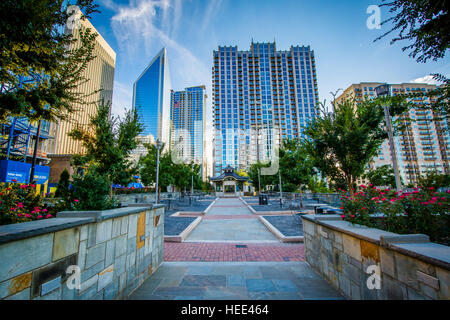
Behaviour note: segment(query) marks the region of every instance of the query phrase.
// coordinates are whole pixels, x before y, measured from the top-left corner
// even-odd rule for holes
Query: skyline
[[[372,1],[342,1],[338,4],[332,1],[321,1],[315,4],[303,1],[257,1],[253,1],[214,0],[210,1],[194,0],[189,1],[173,0],[125,0],[121,1],[98,0],[100,13],[91,15],[91,22],[117,53],[117,61],[113,99],[113,114],[123,114],[123,108],[130,108],[132,103],[132,84],[140,73],[163,47],[167,49],[172,77],[173,90],[179,90],[191,86],[206,85],[208,94],[207,105],[208,121],[211,116],[211,80],[212,52],[220,45],[247,48],[251,42],[276,42],[278,50],[288,50],[291,45],[309,45],[316,53],[319,96],[320,101],[332,99],[329,92],[360,82],[371,81],[403,83],[426,77],[432,73],[449,73],[450,58],[446,57],[436,62],[418,63],[401,50],[402,44],[389,45],[390,37],[374,43],[374,39],[389,29],[383,26],[380,30],[369,30],[365,24],[369,14],[365,13]],[[381,9],[381,21],[387,17],[385,10]],[[380,63],[385,64],[385,68],[379,68]]]
[[[405,83],[429,78],[430,73],[442,73],[449,77],[450,60],[448,56],[436,62],[418,63],[401,49],[406,43],[391,45],[390,41],[393,36],[374,42],[376,38],[388,30],[389,25],[383,26],[380,30],[367,28],[367,21],[371,15],[366,12],[372,1],[339,1],[323,0],[318,3],[293,0],[272,1],[198,0],[98,0],[100,13],[92,14],[91,21],[98,31],[117,53],[112,109],[112,114],[121,115],[132,106],[133,82],[162,48],[166,48],[173,90],[202,85],[206,85],[206,126],[205,135],[207,139],[205,153],[212,162],[212,141],[213,133],[211,84],[212,80],[213,52],[220,46],[236,46],[241,50],[248,48],[252,41],[262,43],[275,42],[278,50],[288,50],[292,46],[308,46],[315,51],[319,100],[329,103],[332,98],[331,92],[346,88],[354,83],[369,82]],[[387,10],[381,7],[381,22],[388,17]]]

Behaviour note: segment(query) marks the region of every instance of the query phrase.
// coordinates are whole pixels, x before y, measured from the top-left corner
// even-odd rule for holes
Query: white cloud
[[[211,32],[208,30],[214,18],[219,12],[222,0],[213,0],[209,2],[189,2],[189,6],[183,7],[183,0],[130,0],[129,5],[116,5],[110,0],[101,0],[102,4],[115,12],[111,20],[111,26],[119,47],[118,59],[124,60],[124,65],[131,66],[125,71],[136,74],[130,77],[138,76],[153,58],[162,48],[166,46],[172,86],[174,90],[182,90],[186,87],[198,85],[206,85],[208,96],[206,114],[207,126],[205,134],[208,140],[206,152],[209,156],[208,163],[212,163],[212,140],[213,134],[211,108],[211,69],[193,53],[183,42],[186,30],[194,30],[201,36]],[[114,88],[113,105],[113,113],[123,115],[123,108],[131,106],[132,94],[132,84],[116,83]],[[203,13],[203,19],[194,22],[191,17],[183,16],[183,9],[191,9],[195,4]]]
[[[426,76],[412,80],[410,81],[413,83],[424,83],[432,85],[436,85],[440,83],[434,79],[432,75],[428,75]]]

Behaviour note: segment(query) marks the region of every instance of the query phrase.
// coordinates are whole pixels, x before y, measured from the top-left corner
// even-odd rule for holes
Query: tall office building
[[[213,118],[215,130],[214,174],[219,175],[222,169],[229,165],[237,169],[248,169],[251,164],[270,159],[275,145],[285,138],[298,138],[304,136],[304,128],[316,115],[316,105],[318,101],[318,95],[314,51],[308,47],[293,46],[287,51],[277,51],[274,43],[252,43],[249,51],[239,51],[237,46],[219,46],[218,50],[213,52],[212,88],[213,94]]]
[[[65,33],[72,34],[74,39],[79,39],[80,30],[89,28],[93,32],[98,34],[95,41],[95,45],[93,54],[95,58],[89,62],[83,73],[83,77],[89,80],[80,85],[77,91],[83,94],[89,94],[93,92],[100,91],[87,97],[85,104],[74,104],[73,106],[76,111],[69,115],[67,120],[59,121],[56,126],[56,130],[54,144],[51,148],[53,150],[49,156],[52,160],[50,164],[51,168],[50,182],[57,182],[62,171],[66,168],[71,172],[70,161],[71,155],[83,153],[85,151],[80,141],[73,140],[68,134],[78,126],[89,129],[90,118],[96,114],[98,103],[102,98],[106,102],[112,102],[112,96],[116,56],[115,52],[98,32],[88,19],[81,19],[82,13],[76,5],[70,8],[75,11],[74,16],[66,25]],[[81,46],[81,40],[70,45],[76,47]]]
[[[170,121],[171,125],[170,140],[170,145],[172,150],[176,147],[178,155],[187,162],[193,161],[202,166],[202,176],[205,180],[207,176],[206,172],[205,145],[205,135],[206,124],[205,120],[206,102],[206,88],[204,85],[187,88],[183,91],[171,91],[171,106]]]
[[[147,67],[141,74],[135,82],[133,88],[133,108],[136,109],[140,120],[143,124],[144,130],[141,135],[146,136],[151,135],[155,141],[159,139],[167,145],[170,143],[170,95],[171,86],[169,69],[166,50],[164,47],[153,59]]]
[[[397,156],[398,168],[404,183],[408,184],[417,182],[418,177],[430,170],[435,170],[440,173],[450,173],[449,161],[450,159],[450,136],[448,119],[443,119],[432,110],[421,108],[421,106],[429,104],[431,102],[428,98],[418,97],[412,100],[416,107],[401,115],[399,121],[405,125],[405,129],[394,136],[394,143]],[[360,103],[365,99],[376,98],[375,87],[386,83],[372,82],[363,82],[358,84],[353,84],[346,89],[336,100],[338,102],[351,98],[355,99],[356,103]],[[415,83],[403,83],[401,84],[390,84],[391,96],[407,93],[426,92],[436,89],[435,85]],[[386,139],[381,146],[378,155],[374,159],[370,166],[375,168],[385,165],[392,165],[392,157],[388,139]]]

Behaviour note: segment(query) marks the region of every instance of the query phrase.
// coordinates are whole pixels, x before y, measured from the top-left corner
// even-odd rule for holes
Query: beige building
[[[449,163],[450,153],[450,136],[448,119],[441,119],[438,114],[428,109],[421,108],[422,105],[427,105],[431,101],[427,98],[421,97],[413,98],[413,102],[417,107],[411,109],[400,117],[400,121],[405,125],[405,129],[397,134],[394,138],[395,149],[396,149],[399,171],[405,185],[415,183],[420,175],[422,175],[431,170],[435,170],[440,173],[450,173]],[[374,82],[364,82],[357,84],[353,84],[346,89],[335,101],[340,102],[346,99],[354,98],[358,104],[365,99],[371,99],[376,97],[375,87],[386,83]],[[408,93],[421,92],[428,92],[437,88],[435,85],[416,83],[403,83],[401,84],[390,84],[392,96]],[[392,166],[392,159],[388,140],[386,139],[381,146],[378,155],[370,166],[376,168],[387,164]]]
[[[52,160],[50,164],[51,168],[50,178],[50,182],[57,182],[62,171],[66,168],[71,172],[70,163],[70,159],[71,155],[83,153],[84,149],[81,142],[74,140],[67,135],[78,126],[88,128],[90,118],[96,114],[97,108],[97,104],[102,98],[106,102],[112,102],[112,96],[116,56],[115,52],[98,32],[88,19],[81,19],[82,13],[77,7],[73,6],[75,13],[72,19],[67,22],[65,32],[73,35],[75,39],[79,38],[80,29],[88,28],[98,34],[95,45],[94,54],[95,58],[88,63],[83,75],[88,81],[80,85],[77,91],[81,92],[81,94],[88,94],[96,92],[86,98],[87,104],[74,104],[73,106],[76,111],[69,115],[68,120],[62,120],[55,124],[54,129],[54,134],[55,138],[49,156]],[[79,46],[81,42],[75,42],[72,46]]]

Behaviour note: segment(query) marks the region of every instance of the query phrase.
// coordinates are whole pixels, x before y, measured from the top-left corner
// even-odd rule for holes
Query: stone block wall
[[[10,225],[0,226],[0,299],[38,300],[43,299],[57,300],[116,299],[125,299],[149,277],[163,261],[164,206],[154,207],[139,207],[87,212],[65,212],[52,219]],[[77,284],[75,274],[79,274],[79,286],[72,289],[69,284]],[[75,266],[80,273],[75,272],[68,267]]]
[[[352,224],[341,220],[339,216],[329,216],[303,215],[303,228],[306,260],[314,269],[320,273],[338,290],[347,298],[359,300],[450,300],[450,247],[430,242],[427,235],[400,235],[380,230]]]

